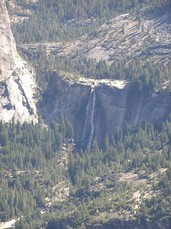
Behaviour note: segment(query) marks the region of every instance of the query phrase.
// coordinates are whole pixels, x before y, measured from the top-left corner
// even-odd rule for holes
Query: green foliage
[[[47,186],[61,180],[61,174],[60,167],[56,172],[55,167],[55,158],[59,153],[64,140],[72,137],[72,128],[69,122],[63,120],[60,125],[54,121],[49,127],[39,124],[33,125],[25,123],[24,124],[16,123],[6,123],[0,122],[0,220],[4,221],[17,216],[23,216],[30,218],[39,217],[40,209],[44,207],[45,203],[45,190]],[[22,228],[24,221],[21,221],[17,227]],[[28,226],[23,228],[30,228],[30,222]],[[49,180],[49,176],[51,176],[51,180]]]
[[[111,215],[117,213],[119,217],[124,218],[127,211],[141,222],[157,220],[170,220],[171,186],[171,119],[158,128],[146,123],[136,128],[129,126],[123,131],[119,129],[110,142],[107,136],[103,148],[99,148],[95,143],[90,151],[85,152],[74,150],[69,153],[68,164],[68,170],[63,170],[57,164],[57,158],[60,154],[63,143],[73,137],[73,130],[70,123],[62,118],[59,124],[55,120],[48,127],[41,124],[32,125],[26,124],[4,123],[0,122],[0,220],[5,221],[11,218],[21,217],[16,226],[17,229],[22,228],[82,228],[91,227],[97,217],[102,224],[110,221]],[[123,0],[98,0],[43,0],[38,2],[37,8],[28,21],[14,26],[13,30],[18,42],[25,43],[48,41],[63,41],[70,40],[88,33],[92,33],[95,27],[105,21],[119,13],[122,13],[137,9],[143,6],[157,6],[168,3],[168,1],[158,0],[144,0],[140,1],[134,0],[129,1]],[[114,62],[109,66],[104,60],[97,63],[93,60],[63,58],[52,56],[51,59],[46,57],[44,48],[40,44],[39,51],[35,56],[29,51],[25,54],[30,60],[37,59],[35,65],[38,75],[38,81],[41,88],[45,89],[46,82],[52,78],[51,70],[57,69],[81,74],[86,77],[99,79],[103,78],[132,80],[135,91],[160,89],[162,83],[170,78],[171,64],[164,66],[134,60],[129,63],[121,62]],[[138,186],[118,181],[118,175],[122,172],[123,174],[134,171],[147,180],[145,187],[152,187],[153,197],[142,201],[136,213],[131,207],[134,203],[132,196],[139,188],[143,189],[143,185]],[[48,191],[52,190],[54,186],[63,180],[70,185],[70,197],[65,199],[62,203],[57,202],[51,207],[47,207],[45,199]],[[27,5],[28,1],[16,0],[21,4]],[[40,213],[42,209],[46,211],[44,215]],[[83,23],[82,19],[91,20]],[[165,172],[160,173],[164,167]],[[46,69],[50,70],[48,74]]]
[[[155,89],[159,91],[162,87],[162,84],[170,80],[170,76],[171,62],[165,66],[144,61],[137,60],[127,61],[116,61],[112,62],[112,56],[111,59],[112,64],[110,65],[104,61],[96,62],[95,60],[83,58],[78,56],[77,58],[64,57],[60,57],[55,53],[48,56],[42,42],[64,42],[70,40],[74,40],[79,37],[85,35],[92,36],[98,26],[105,21],[106,21],[118,14],[139,9],[142,7],[157,7],[161,5],[169,4],[169,0],[157,0],[150,1],[144,0],[140,1],[134,0],[129,1],[125,0],[117,1],[119,0],[101,0],[100,5],[98,0],[88,1],[90,0],[68,0],[47,0],[38,1],[38,2],[34,12],[29,19],[12,27],[16,41],[21,45],[23,43],[39,43],[37,52],[33,52],[32,50],[20,50],[24,56],[32,62],[37,72],[39,86],[45,91],[47,80],[47,71],[55,70],[59,71],[62,70],[67,72],[78,73],[85,77],[90,78],[101,79],[105,78],[110,79],[124,79],[132,81],[134,89],[138,91]],[[168,83],[166,87],[170,89],[170,83]],[[20,4],[27,5],[27,3],[19,2]]]
[[[17,224],[16,228],[39,228],[40,225],[48,223],[47,228],[53,228],[54,224],[58,228],[68,227],[79,228],[86,228],[87,225],[91,225],[95,217],[101,212],[102,216],[101,223],[107,223],[109,220],[110,212],[116,211],[118,215],[124,215],[131,205],[132,194],[139,188],[126,182],[120,182],[117,175],[121,172],[137,171],[140,175],[146,177],[152,186],[152,190],[157,193],[156,197],[144,200],[136,214],[137,220],[144,222],[148,219],[152,221],[158,218],[162,220],[170,218],[170,212],[169,208],[170,204],[171,182],[170,178],[171,170],[170,157],[171,123],[170,119],[158,130],[152,125],[148,124],[144,124],[137,128],[128,126],[124,132],[118,130],[111,142],[106,137],[103,150],[94,144],[91,151],[82,152],[70,151],[68,159],[68,171],[60,171],[60,167],[56,165],[56,158],[60,151],[62,145],[66,138],[72,136],[71,125],[63,119],[60,124],[54,121],[48,128],[40,124],[35,125],[14,123],[5,124],[1,122],[0,127],[1,136],[0,139],[1,144],[0,163],[1,167],[0,174],[0,217],[2,221],[18,216],[24,216]],[[45,204],[46,192],[63,179],[72,184],[71,198],[67,199],[62,203],[58,202],[49,210]],[[150,178],[151,174],[158,174],[158,180]],[[40,210],[46,208],[46,212],[42,219]],[[166,172],[160,174],[160,169],[166,169]]]
[[[29,20],[30,21],[24,21],[24,23],[14,26],[14,30],[15,36],[19,42],[27,43],[47,41],[51,41],[66,40],[75,38],[83,35],[88,32],[92,32],[97,25],[105,21],[119,13],[124,13],[129,11],[138,9],[144,6],[157,6],[169,3],[169,0],[154,0],[150,1],[146,0],[139,1],[135,0],[101,0],[99,4],[99,0],[57,0],[43,0],[38,2],[35,11]],[[27,6],[28,2],[17,0],[21,4]],[[82,22],[83,19],[91,19],[91,22]]]

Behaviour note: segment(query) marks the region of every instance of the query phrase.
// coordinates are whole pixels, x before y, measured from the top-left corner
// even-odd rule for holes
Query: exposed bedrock
[[[100,146],[103,142],[107,134],[110,140],[113,134],[115,134],[118,128],[124,128],[127,123],[135,126],[144,121],[160,124],[171,114],[171,94],[168,92],[163,92],[153,93],[145,91],[138,92],[128,82],[122,89],[116,87],[104,84],[98,84],[97,86],[95,81],[91,86],[89,83],[82,84],[81,82],[74,83],[70,83],[60,77],[55,73],[52,80],[50,82],[40,105],[42,108],[40,112],[46,123],[51,122],[54,118],[61,119],[63,117],[68,119],[72,123],[74,128],[75,142],[79,147],[86,142],[87,146],[90,142],[96,141]],[[91,134],[93,134],[93,139],[91,139]],[[93,98],[92,92],[95,94]],[[89,110],[94,109],[93,112]]]

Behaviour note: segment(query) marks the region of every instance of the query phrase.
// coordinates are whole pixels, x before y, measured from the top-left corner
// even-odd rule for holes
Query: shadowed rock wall
[[[94,117],[93,121],[95,127],[93,139],[100,145],[102,144],[106,135],[108,135],[110,139],[116,132],[118,128],[124,128],[127,123],[135,126],[144,121],[160,124],[171,114],[171,94],[165,92],[161,93],[159,92],[155,94],[148,91],[135,91],[131,84],[128,84],[125,88],[121,89],[104,85],[95,86],[96,99],[95,106]],[[75,141],[78,147],[81,143],[86,115],[87,106],[91,90],[91,86],[87,85],[83,85],[78,83],[70,84],[62,79],[55,73],[50,82],[47,90],[44,95],[42,103],[40,105],[41,109],[40,112],[47,123],[51,122],[55,118],[61,119],[63,116],[70,120],[74,127]]]

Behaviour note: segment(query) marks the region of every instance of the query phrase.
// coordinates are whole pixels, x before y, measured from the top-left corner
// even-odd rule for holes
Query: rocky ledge
[[[40,112],[47,123],[52,121],[55,118],[61,119],[62,117],[69,119],[73,125],[75,136],[75,142],[78,146],[82,144],[85,146],[91,141],[96,140],[98,144],[103,144],[106,135],[108,135],[110,139],[116,132],[118,128],[124,128],[126,124],[130,124],[136,126],[145,121],[154,123],[155,124],[161,124],[171,113],[171,94],[168,92],[161,92],[153,93],[148,90],[137,91],[130,83],[123,81],[105,81],[107,82],[96,80],[90,80],[79,78],[79,80],[71,80],[72,76],[68,78],[53,72],[53,76],[43,97],[40,107],[42,108]]]

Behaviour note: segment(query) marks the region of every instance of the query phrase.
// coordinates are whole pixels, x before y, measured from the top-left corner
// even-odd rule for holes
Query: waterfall
[[[95,127],[94,124],[94,115],[95,109],[96,95],[94,87],[92,88],[91,89],[89,99],[86,110],[86,116],[84,125],[83,132],[81,140],[81,144],[86,148],[90,149],[91,147]]]
[[[90,149],[92,142],[94,132],[95,126],[94,128],[94,124],[93,120],[94,122],[94,118],[95,106],[96,96],[94,88],[91,89],[92,99],[92,108],[90,118],[90,127],[91,125],[90,130],[90,135],[88,141],[87,148]]]

